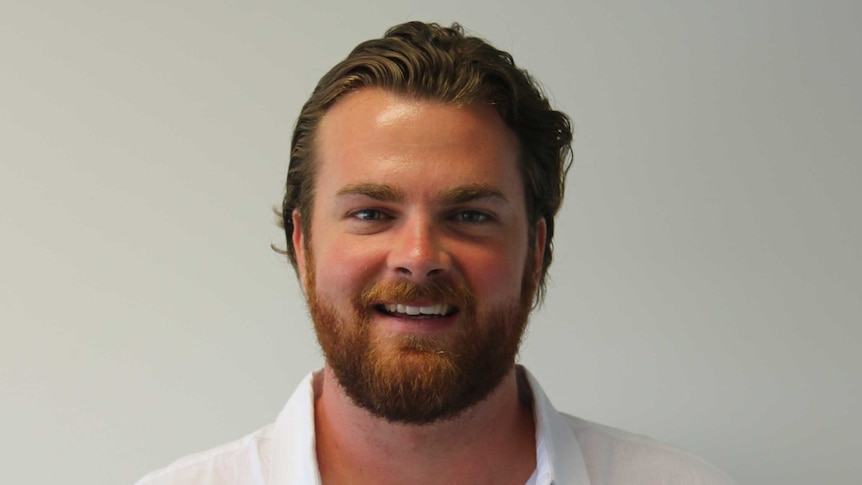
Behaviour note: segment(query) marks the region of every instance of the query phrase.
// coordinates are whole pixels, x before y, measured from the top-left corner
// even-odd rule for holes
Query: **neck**
[[[325,484],[356,483],[393,484],[481,483],[524,484],[536,466],[535,431],[531,404],[518,398],[518,386],[515,370],[511,370],[496,389],[484,400],[452,419],[425,425],[395,424],[375,416],[353,404],[338,384],[328,366],[316,386],[318,392],[315,406],[316,450],[321,476]]]

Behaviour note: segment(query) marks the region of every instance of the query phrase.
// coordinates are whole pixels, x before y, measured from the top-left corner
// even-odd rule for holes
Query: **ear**
[[[292,235],[292,241],[297,263],[297,269],[300,282],[302,286],[303,292],[307,294],[306,281],[307,256],[305,248],[305,236],[302,227],[302,220],[298,210],[294,209],[291,215],[293,228]]]
[[[545,218],[541,217],[537,222],[535,228],[535,236],[534,241],[535,245],[534,252],[534,284],[538,285],[542,272],[547,234],[547,227]]]

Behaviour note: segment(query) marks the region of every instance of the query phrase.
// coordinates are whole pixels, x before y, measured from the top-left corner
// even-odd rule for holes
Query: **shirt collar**
[[[314,420],[314,381],[318,376],[322,377],[321,370],[310,374],[303,379],[281,412],[276,422],[273,437],[269,483],[273,485],[291,485],[299,483],[314,485],[320,485],[321,481],[316,455]],[[526,383],[533,398],[536,429],[537,459],[536,485],[590,485],[583,456],[571,424],[566,417],[555,410],[534,376],[523,367],[518,365],[519,383]]]
[[[526,382],[533,397],[533,410],[536,429],[537,461],[536,485],[590,485],[584,458],[571,423],[565,416],[554,409],[535,377],[525,367],[517,366],[519,384]]]
[[[274,485],[290,485],[299,484],[322,485],[317,462],[314,423],[314,378],[323,371],[317,371],[306,376],[298,386],[279,415],[274,427],[269,484]]]

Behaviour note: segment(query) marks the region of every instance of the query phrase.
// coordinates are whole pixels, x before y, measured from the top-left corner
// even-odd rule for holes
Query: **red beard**
[[[371,286],[353,299],[349,311],[341,313],[317,295],[313,262],[308,269],[306,284],[309,307],[318,339],[327,362],[340,386],[355,404],[388,421],[409,424],[426,424],[454,417],[487,397],[500,383],[513,366],[527,324],[535,290],[530,264],[526,264],[519,297],[481,313],[477,309],[476,297],[465,286],[453,286],[437,280],[420,286],[406,281]],[[381,335],[373,331],[372,317],[378,310],[374,305],[382,301],[414,301],[418,299],[445,302],[458,308],[456,325],[441,336],[413,335]]]

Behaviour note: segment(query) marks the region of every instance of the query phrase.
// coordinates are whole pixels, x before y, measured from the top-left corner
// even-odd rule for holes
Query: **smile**
[[[378,309],[388,314],[395,316],[448,316],[453,314],[458,310],[454,307],[444,303],[440,303],[428,305],[414,305],[396,304],[387,304],[379,305]]]

